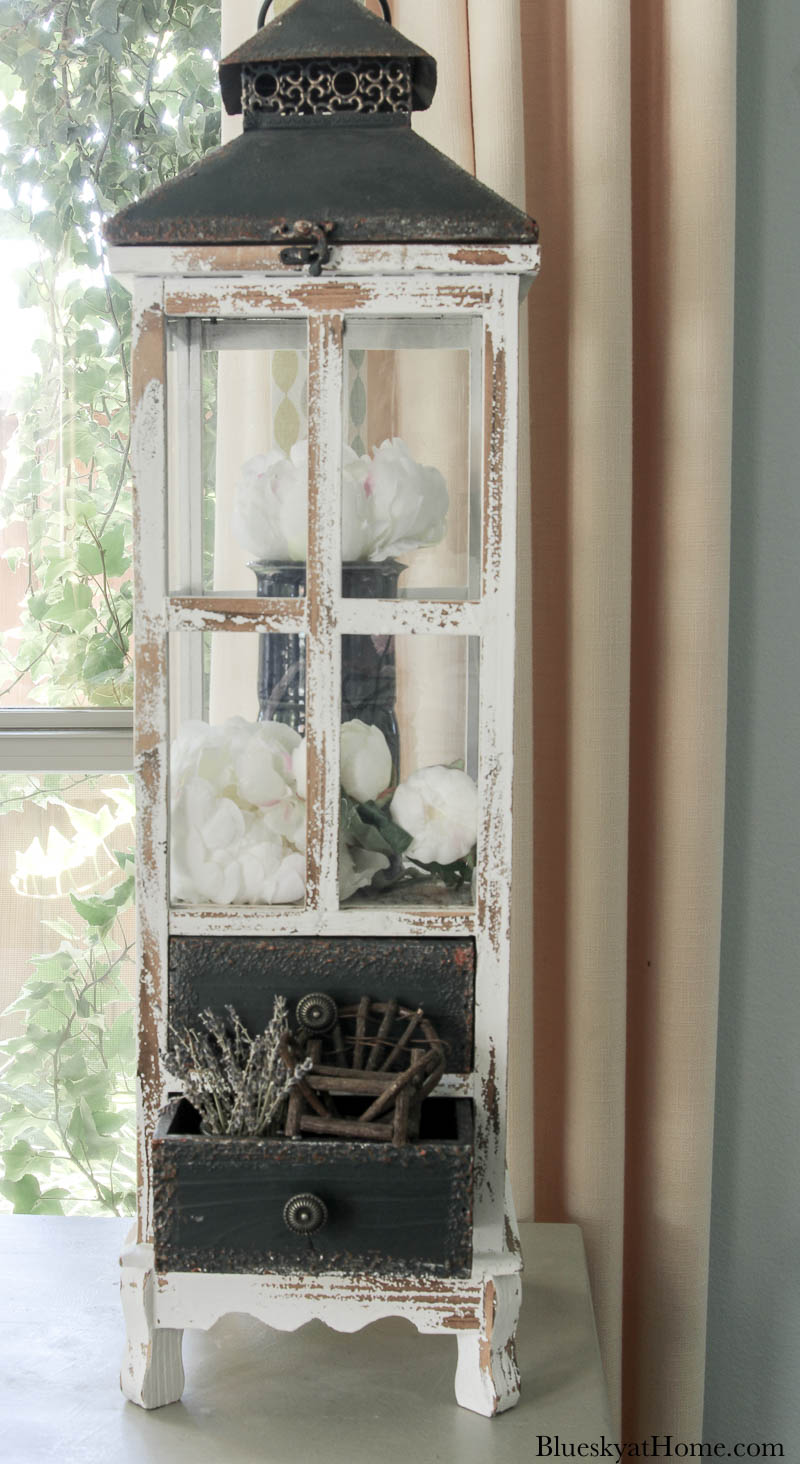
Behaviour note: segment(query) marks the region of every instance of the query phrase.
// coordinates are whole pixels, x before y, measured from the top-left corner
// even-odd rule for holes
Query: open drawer
[[[154,1236],[157,1271],[261,1272],[286,1271],[464,1276],[470,1273],[474,1143],[472,1106],[469,1100],[431,1097],[423,1105],[419,1140],[405,1145],[325,1139],[241,1138],[202,1135],[197,1114],[185,1098],[172,1101],[160,1116],[153,1140]]]

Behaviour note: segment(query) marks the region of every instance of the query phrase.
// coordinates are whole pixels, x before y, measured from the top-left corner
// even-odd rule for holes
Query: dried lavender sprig
[[[183,1076],[186,1095],[200,1115],[202,1128],[206,1133],[245,1136],[264,1136],[276,1131],[292,1086],[312,1067],[310,1057],[288,1071],[280,1055],[281,1038],[289,1031],[287,1003],[282,996],[275,996],[272,1019],[263,1033],[252,1039],[234,1008],[227,1006],[228,1026],[209,1008],[198,1015],[206,1031],[199,1032],[192,1028],[176,1029],[171,1023],[174,1051],[165,1061]]]

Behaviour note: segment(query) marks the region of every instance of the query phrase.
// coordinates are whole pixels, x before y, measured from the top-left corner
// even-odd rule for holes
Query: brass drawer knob
[[[283,1216],[287,1228],[297,1235],[311,1235],[323,1227],[328,1219],[328,1210],[323,1200],[317,1196],[307,1193],[293,1196],[284,1207]]]
[[[299,1000],[296,1010],[296,1018],[298,1025],[314,1035],[321,1035],[331,1030],[337,1020],[338,1012],[336,1003],[328,993],[314,992],[306,995]]]

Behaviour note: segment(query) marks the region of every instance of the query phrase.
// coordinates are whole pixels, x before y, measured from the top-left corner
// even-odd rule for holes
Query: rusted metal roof
[[[209,154],[200,163],[117,214],[106,224],[105,235],[112,244],[286,243],[299,219],[332,224],[331,243],[450,242],[531,243],[538,239],[535,222],[471,176],[409,128],[357,125],[329,128],[299,123],[290,126],[248,132]]]
[[[284,244],[297,236],[299,221],[323,231],[331,244],[410,243],[532,243],[539,238],[536,223],[412,131],[410,107],[427,105],[435,86],[435,63],[426,54],[353,0],[297,0],[295,6],[226,58],[220,67],[223,90],[233,88],[241,108],[243,80],[247,94],[243,134],[106,221],[105,236],[112,244]],[[339,94],[337,87],[354,86],[355,96]],[[405,86],[394,87],[397,74],[406,77]]]

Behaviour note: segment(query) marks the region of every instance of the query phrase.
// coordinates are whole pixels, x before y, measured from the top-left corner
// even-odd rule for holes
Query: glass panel
[[[304,709],[292,693],[299,681],[304,647],[298,637],[216,632],[169,635],[170,734],[172,748],[170,806],[171,899],[177,905],[296,905],[303,902],[305,889],[305,818]]]
[[[345,328],[342,592],[345,597],[478,599],[480,590],[480,556],[482,437],[481,330],[477,319],[438,318],[420,320],[348,321]]]
[[[156,0],[132,7],[120,23],[112,6],[76,23],[76,13],[26,5],[5,11],[0,91],[0,527],[0,706],[125,707],[131,704],[129,364],[130,296],[105,270],[101,221],[141,195],[153,177],[162,181],[192,165],[218,142],[220,109],[215,64],[219,42],[219,5],[189,6],[182,0]]]
[[[477,638],[433,636],[349,637],[342,638],[342,844],[340,850],[340,894],[344,903],[443,907],[471,905],[477,824],[479,643]]]
[[[43,241],[0,242],[0,314],[4,323],[0,363],[0,706],[129,707],[132,701],[132,588],[130,563],[131,509],[128,452],[128,364],[119,332],[129,330],[129,298],[121,286],[89,267],[65,275]]]
[[[183,320],[170,322],[168,330],[169,504],[169,579],[172,593],[232,595],[295,596],[304,594],[306,545],[307,407],[307,328],[304,321],[240,322],[206,322]]]
[[[131,1214],[135,1208],[135,1092],[133,858],[133,788],[129,777],[106,774],[4,774],[0,776],[0,917],[4,934],[4,959],[0,976],[2,1075],[0,1082],[0,1144],[5,1166],[0,1188],[0,1209],[29,1213]]]

